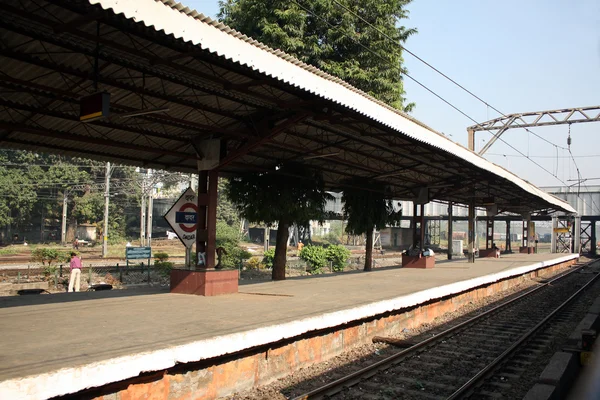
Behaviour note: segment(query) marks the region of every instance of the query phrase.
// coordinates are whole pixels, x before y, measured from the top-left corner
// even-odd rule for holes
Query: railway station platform
[[[289,279],[285,281],[242,284],[237,294],[209,297],[168,293],[168,288],[74,293],[0,298],[0,399],[44,399],[62,395],[66,398],[118,400],[143,398],[170,399],[215,398],[268,383],[297,369],[334,357],[350,347],[364,343],[377,334],[392,334],[403,326],[417,326],[472,300],[503,290],[524,276],[537,276],[540,270],[553,272],[575,264],[578,254],[512,254],[496,259],[477,259],[474,265],[464,260],[438,261],[434,269],[381,268],[370,272],[354,272]]]

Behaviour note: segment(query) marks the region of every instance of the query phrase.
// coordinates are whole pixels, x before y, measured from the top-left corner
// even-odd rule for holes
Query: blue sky
[[[504,113],[511,113],[585,106],[600,105],[600,0],[506,0],[502,1],[480,0],[414,0],[409,7],[410,19],[403,22],[406,27],[416,27],[420,33],[410,38],[406,47]],[[467,144],[466,126],[474,125],[471,121],[407,78],[405,88],[408,100],[416,102],[415,117],[463,145]],[[404,54],[405,64],[412,76],[479,122],[498,117],[497,113],[471,97],[408,54]],[[576,168],[567,151],[557,149],[521,129],[506,131],[502,138],[564,181],[577,178]],[[596,167],[600,161],[600,122],[571,125],[571,149],[583,178],[600,178],[600,170]],[[498,140],[487,152],[485,157],[539,186],[562,185],[560,181],[538,167]],[[564,126],[532,128],[533,132],[561,146],[566,146],[568,127]],[[184,4],[215,19],[218,12],[218,0],[183,0]],[[481,131],[476,137],[478,148],[491,136]],[[600,180],[589,180],[586,185],[600,185]]]

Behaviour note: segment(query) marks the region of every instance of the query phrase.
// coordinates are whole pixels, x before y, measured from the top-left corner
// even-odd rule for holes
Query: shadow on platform
[[[77,301],[92,300],[146,295],[168,293],[169,287],[146,287],[144,288],[137,288],[121,289],[106,291],[87,291],[67,293],[60,293],[18,296],[8,296],[0,297],[0,309],[5,308],[26,306],[35,305],[63,303]]]

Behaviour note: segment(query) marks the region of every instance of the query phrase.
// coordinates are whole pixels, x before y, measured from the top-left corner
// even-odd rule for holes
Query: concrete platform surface
[[[238,294],[211,297],[171,294],[165,289],[128,290],[104,292],[88,292],[0,298],[0,399],[43,399],[137,376],[140,372],[166,369],[176,364],[201,360],[296,336],[308,331],[336,326],[351,321],[411,306],[547,266],[577,258],[574,254],[513,254],[497,259],[477,259],[475,264],[469,264],[464,260],[438,262],[435,268],[426,270],[391,267],[371,271],[295,278],[284,281],[241,285]]]

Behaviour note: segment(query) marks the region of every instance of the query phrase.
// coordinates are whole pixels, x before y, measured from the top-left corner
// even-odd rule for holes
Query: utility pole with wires
[[[105,199],[104,225],[103,234],[103,238],[102,257],[104,258],[108,256],[108,241],[107,243],[108,235],[108,224],[109,212],[110,178],[113,170],[111,167],[110,162],[106,162],[105,183],[105,191],[104,195]]]
[[[140,220],[140,247],[145,247],[145,243],[146,221],[146,191],[145,176],[142,182],[141,193],[141,197]]]
[[[66,237],[67,221],[67,217],[68,195],[68,191],[69,190],[65,189],[63,195],[63,207],[62,216],[61,237],[61,245],[64,246],[66,245]]]
[[[151,246],[152,230],[152,223],[153,195],[154,183],[151,178],[152,170],[148,168],[147,173],[149,185],[147,187],[148,192],[147,197],[148,195],[147,204],[147,215],[146,213],[147,220],[146,229],[147,233],[146,238],[146,246],[149,247]]]

